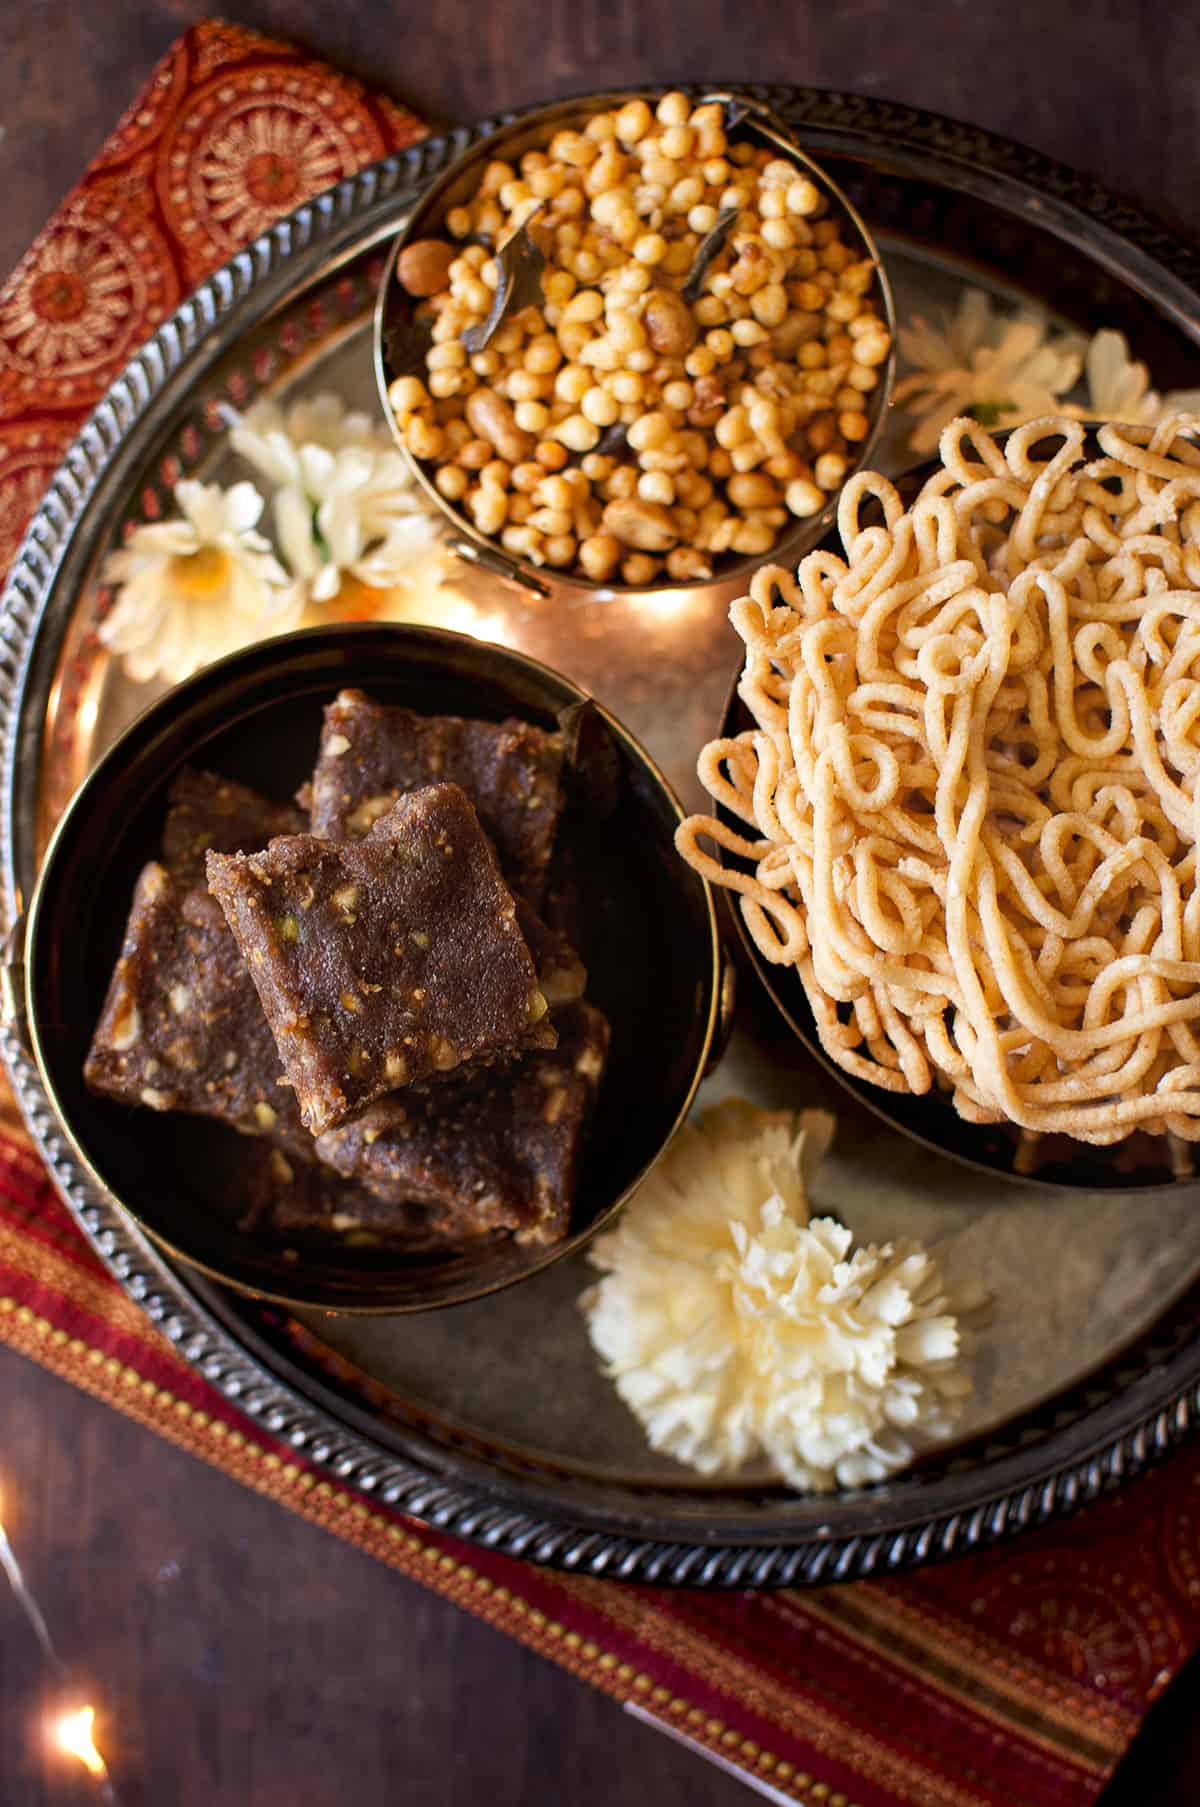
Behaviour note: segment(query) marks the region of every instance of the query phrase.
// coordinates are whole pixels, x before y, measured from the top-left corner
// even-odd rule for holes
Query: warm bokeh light
[[[696,595],[696,591],[683,589],[671,590],[666,589],[638,594],[637,605],[645,614],[665,621],[674,619],[686,613],[691,606]]]
[[[497,612],[485,613],[467,598],[444,590],[423,618],[440,627],[488,642],[503,644],[506,638],[506,625],[503,615]]]
[[[64,1714],[55,1722],[54,1735],[58,1747],[66,1753],[75,1756],[94,1777],[102,1779],[107,1777],[107,1767],[94,1742],[93,1731],[95,1719],[95,1709],[89,1705]]]
[[[505,642],[507,629],[503,616],[497,613],[488,614],[479,611],[469,604],[465,604],[466,613],[453,623],[457,631],[462,632],[482,641],[501,644]]]
[[[447,581],[444,555],[439,551],[414,567],[403,583],[386,592],[376,592],[380,600],[373,614],[379,620],[442,628],[493,643],[507,644],[510,631],[504,610],[481,608]],[[328,610],[324,605],[310,612],[311,624],[328,621]]]

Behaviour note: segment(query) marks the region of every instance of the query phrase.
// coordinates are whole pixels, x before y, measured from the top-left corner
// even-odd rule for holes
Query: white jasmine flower
[[[927,454],[935,451],[943,428],[956,417],[967,413],[985,425],[1002,428],[1058,410],[1058,399],[1078,382],[1083,365],[1084,341],[1070,332],[1052,333],[1047,318],[1030,309],[1012,315],[1002,312],[981,289],[964,289],[955,312],[936,325],[919,315],[898,331],[901,358],[910,371],[895,387],[895,401],[920,418],[908,442],[913,450]]]
[[[1127,341],[1120,332],[1102,328],[1089,342],[1084,368],[1088,394],[1086,415],[1132,423],[1155,418],[1161,399],[1150,388],[1148,367],[1132,360]]]
[[[628,1205],[616,1229],[593,1243],[589,1258],[605,1276],[581,1298],[593,1344],[653,1446],[709,1475],[733,1474],[764,1457],[772,1470],[798,1490],[824,1490],[876,1481],[909,1463],[922,1447],[950,1435],[972,1387],[961,1363],[967,1343],[958,1318],[981,1303],[979,1291],[952,1300],[936,1256],[912,1240],[854,1249],[851,1232],[831,1218],[809,1219],[803,1176],[829,1140],[833,1121],[822,1113],[769,1113],[730,1099],[686,1125],[658,1167]]]
[[[386,430],[363,411],[348,411],[339,397],[329,392],[297,401],[285,410],[271,398],[258,399],[244,415],[226,408],[232,447],[272,484],[298,486],[301,481],[299,454],[301,447],[312,444],[334,452],[353,446],[382,451],[392,449]]]
[[[99,629],[101,640],[122,658],[131,678],[144,683],[157,676],[177,683],[200,667],[262,636],[290,630],[299,620],[305,601],[301,588],[292,582],[257,526],[265,504],[253,485],[245,481],[227,489],[186,479],[175,486],[174,497],[182,518],[137,527],[122,548],[107,557],[102,579],[117,590],[116,602]]]
[[[313,604],[352,600],[362,589],[382,593],[401,583],[436,538],[435,522],[423,510],[406,463],[385,432],[365,414],[348,412],[336,396],[325,394],[283,410],[271,400],[258,401],[244,416],[232,416],[231,442],[234,448],[277,487],[273,513],[281,552]]]
[[[353,446],[335,452],[307,444],[299,450],[299,483],[279,489],[275,501],[275,520],[280,548],[294,575],[304,583],[313,602],[327,602],[338,596],[347,580],[385,591],[398,583],[431,543],[435,529],[427,516],[413,512],[406,465],[394,448],[380,453]]]
[[[1174,413],[1200,411],[1200,390],[1168,392],[1164,397],[1151,389],[1149,371],[1145,365],[1133,360],[1128,343],[1123,334],[1113,329],[1101,329],[1089,340],[1084,366],[1087,395],[1086,405],[1064,410],[1080,418],[1113,420],[1124,423],[1154,423]]]

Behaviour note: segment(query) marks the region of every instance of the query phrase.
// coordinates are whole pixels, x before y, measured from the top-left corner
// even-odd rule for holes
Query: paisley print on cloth
[[[278,217],[382,155],[391,147],[380,117],[361,103],[358,85],[320,69],[298,69],[291,65],[260,69],[240,83],[221,77],[192,93],[174,116],[159,145],[157,180],[165,218],[183,250],[185,268],[197,276],[263,231]]]
[[[327,186],[424,135],[425,127],[411,115],[299,52],[236,26],[208,22],[193,28],[173,47],[119,123],[86,176],[0,290],[0,573],[7,568],[23,527],[67,443],[146,337],[166,319],[190,290],[246,241]]]
[[[33,417],[16,427],[6,427],[0,419],[0,574],[6,572],[15,554],[26,523],[39,502],[74,433],[73,422]]]

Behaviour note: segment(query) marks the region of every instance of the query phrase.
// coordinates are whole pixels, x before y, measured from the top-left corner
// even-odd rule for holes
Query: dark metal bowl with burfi
[[[508,1285],[578,1246],[608,1219],[660,1153],[689,1106],[719,1030],[720,955],[711,896],[670,854],[679,805],[629,734],[564,678],[519,655],[434,629],[367,625],[303,633],[252,648],[209,669],[149,709],[109,752],[72,801],[50,849],[28,919],[24,992],[32,1047],[64,1128],[90,1170],[161,1245],[211,1277],[264,1297],[340,1311],[403,1311],[453,1303]]]

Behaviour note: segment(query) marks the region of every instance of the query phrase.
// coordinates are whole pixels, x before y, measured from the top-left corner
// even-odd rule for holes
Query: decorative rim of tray
[[[1073,1509],[1147,1466],[1200,1423],[1200,1347],[1193,1294],[1104,1372],[951,1459],[929,1488],[917,1469],[890,1484],[822,1501],[828,1517],[785,1538],[778,1520],[751,1513],[713,1533],[697,1513],[685,1539],[664,1515],[668,1495],[646,1490],[644,1511],[598,1506],[585,1488],[558,1504],[531,1479],[447,1475],[400,1456],[354,1426],[362,1416],[349,1401],[325,1406],[276,1374],[231,1328],[228,1310],[160,1257],[109,1198],[89,1185],[57,1125],[15,1020],[0,1028],[0,1048],[30,1129],[74,1217],[117,1280],[192,1366],[257,1423],[338,1479],[422,1521],[511,1555],[595,1575],[650,1583],[732,1587],[813,1584],[883,1573],[979,1547]],[[17,838],[32,849],[33,785],[20,786],[19,772],[36,770],[37,747],[22,726],[27,696],[49,680],[41,628],[56,594],[68,595],[89,554],[85,524],[104,513],[143,450],[138,427],[185,395],[192,369],[272,311],[290,289],[367,251],[392,233],[396,213],[477,137],[520,115],[512,113],[423,141],[348,178],[273,226],[201,285],[140,349],[73,442],[30,524],[0,601],[0,837],[3,866],[3,926],[11,959],[22,908]],[[1090,179],[1018,144],[928,112],[884,101],[814,89],[744,85],[744,90],[814,136],[818,155],[876,153],[887,168],[920,176],[939,166],[967,196],[1005,191],[1009,211],[1036,210],[1040,226],[1081,247],[1200,341],[1200,252]]]

